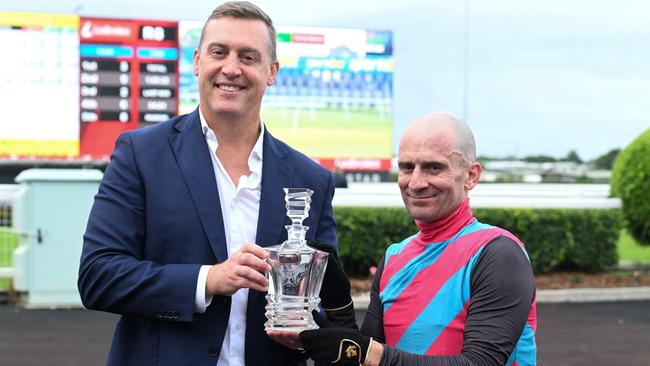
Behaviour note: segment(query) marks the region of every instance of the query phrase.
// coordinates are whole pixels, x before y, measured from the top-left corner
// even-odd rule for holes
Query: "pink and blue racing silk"
[[[506,237],[517,243],[525,253],[524,244],[511,233],[503,229],[478,222],[472,215],[467,200],[448,218],[434,224],[417,223],[422,230],[417,234],[389,247],[386,252],[384,265],[379,284],[379,292],[383,314],[383,322],[386,344],[406,352],[423,355],[457,355],[461,353],[468,306],[472,297],[470,279],[473,268],[485,247],[496,238]],[[525,326],[506,364],[510,366],[536,365],[536,305],[534,299]]]

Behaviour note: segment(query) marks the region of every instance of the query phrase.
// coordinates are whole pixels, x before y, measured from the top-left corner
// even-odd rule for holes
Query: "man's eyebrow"
[[[446,162],[434,160],[432,161],[424,161],[420,163],[421,168],[424,169],[433,169],[431,168],[439,169],[444,168],[442,169],[449,167],[449,164]]]
[[[222,43],[218,42],[212,42],[206,45],[208,46],[205,47],[209,48],[218,47],[227,49],[230,48],[226,45]]]
[[[231,51],[231,47],[223,43],[217,42],[210,42],[206,47],[207,49],[216,48],[220,48],[225,50],[229,52]],[[246,53],[252,53],[256,55],[261,55],[261,53],[258,49],[251,47],[243,47],[239,49],[236,49],[237,52],[241,54]]]
[[[249,52],[259,54],[261,54],[261,52],[255,48],[249,47],[244,47],[244,48],[237,50],[242,53]]]
[[[446,163],[441,161],[435,160],[431,160],[427,161],[423,161],[422,160],[421,165],[425,166],[442,165],[446,165]]]

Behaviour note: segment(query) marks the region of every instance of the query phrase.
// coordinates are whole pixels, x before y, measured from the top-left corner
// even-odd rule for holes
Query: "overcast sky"
[[[396,63],[395,78],[394,149],[405,125],[414,118],[435,110],[444,110],[466,118],[475,134],[478,154],[501,157],[544,154],[561,158],[574,148],[582,159],[590,160],[615,148],[623,148],[650,126],[650,2],[643,0],[543,0],[446,0],[359,0],[295,1],[261,0],[255,2],[271,16],[276,24],[348,27],[393,30]],[[178,20],[206,18],[219,1],[192,0],[181,2],[142,0],[90,0],[84,1],[4,0],[0,10],[70,13],[91,16]],[[464,89],[466,4],[468,4],[468,35],[467,94]]]

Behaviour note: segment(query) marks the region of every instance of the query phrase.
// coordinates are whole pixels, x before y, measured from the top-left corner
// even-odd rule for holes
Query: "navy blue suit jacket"
[[[83,304],[90,309],[108,311],[122,315],[116,327],[108,361],[108,365],[216,365],[228,322],[231,297],[215,296],[204,314],[194,314],[195,293],[200,265],[224,262],[228,257],[218,190],[208,147],[203,135],[197,110],[188,115],[180,116],[148,128],[126,132],[120,136],[94,202],[84,239],[78,283]],[[310,228],[306,235],[337,246],[336,231],[331,202],[335,190],[331,174],[308,158],[265,132],[263,139],[263,161],[262,184],[256,242],[262,246],[276,245],[287,239],[284,225],[291,223],[286,214],[283,187],[306,187],[314,190],[310,213],[305,222]],[[264,331],[266,295],[250,289],[248,301],[245,349],[247,365],[292,365],[303,361],[297,352],[286,349],[269,338]]]

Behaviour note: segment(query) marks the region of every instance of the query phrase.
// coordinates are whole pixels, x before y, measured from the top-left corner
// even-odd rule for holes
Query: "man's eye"
[[[243,61],[248,63],[252,63],[256,61],[256,58],[254,56],[250,55],[246,55],[242,56],[242,58]]]
[[[225,55],[225,51],[220,49],[215,49],[211,51],[211,54],[215,56],[220,57],[224,55]]]
[[[425,169],[432,172],[437,172],[442,170],[445,168],[441,165],[432,165],[428,167]]]

